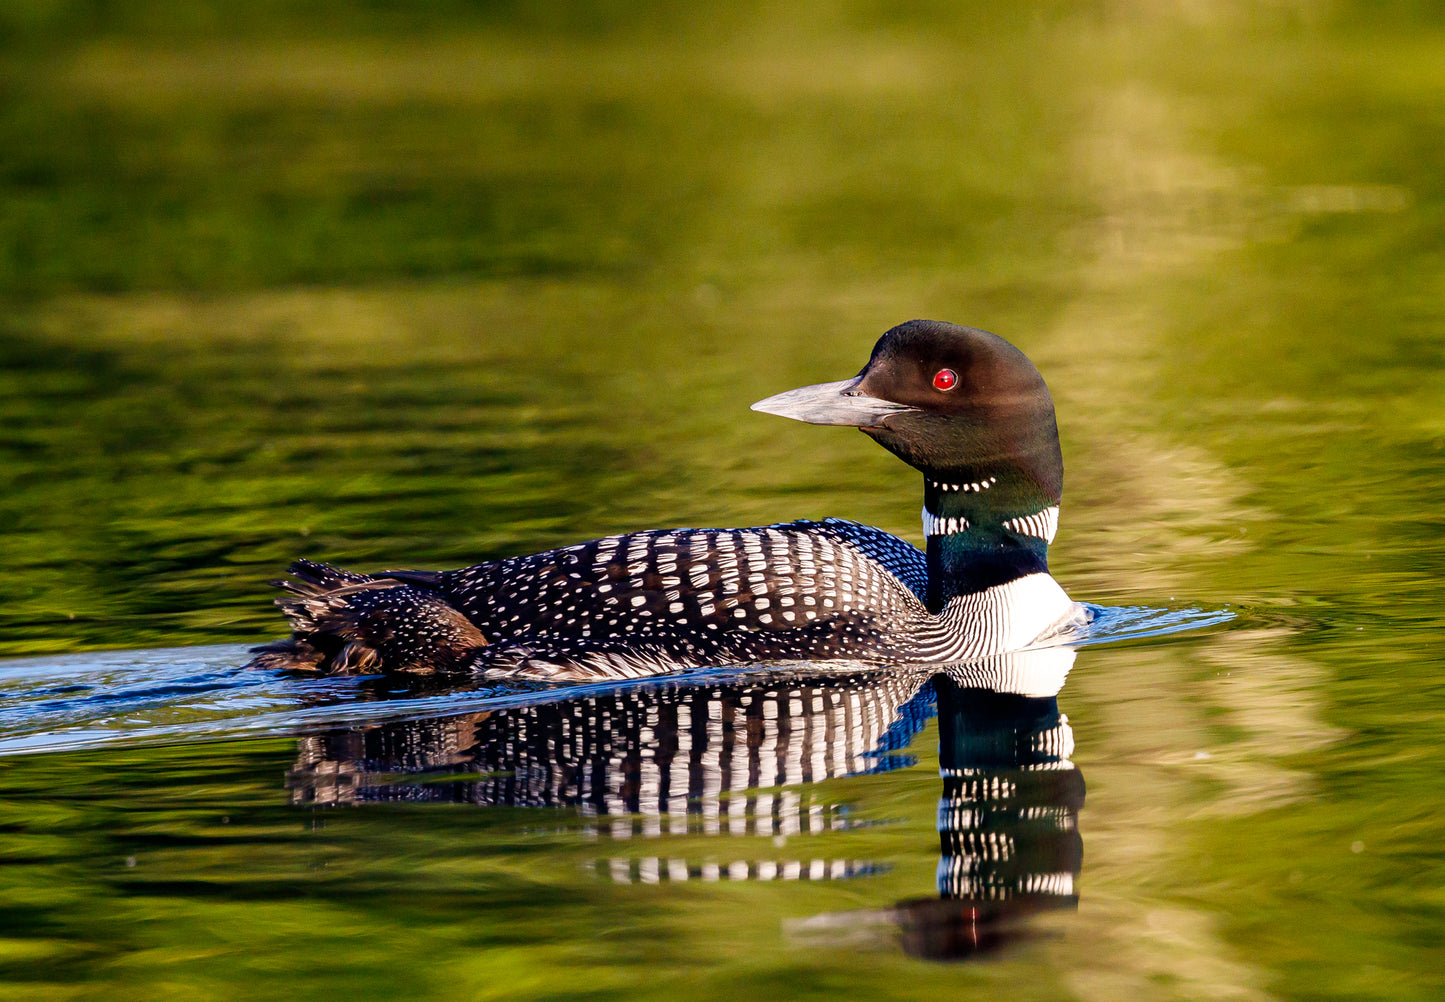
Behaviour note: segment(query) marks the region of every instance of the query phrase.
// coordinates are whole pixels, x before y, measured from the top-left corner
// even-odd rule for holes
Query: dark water
[[[1445,656],[1445,309],[1445,16],[1432,4],[869,4],[758,6],[450,4],[420,12],[379,5],[115,5],[19,2],[0,17],[0,663],[0,999],[838,997],[1160,999],[1436,999],[1445,994]],[[916,476],[858,435],[751,415],[746,405],[780,389],[855,373],[881,330],[916,315],[979,325],[1011,339],[1041,366],[1057,401],[1068,475],[1052,570],[1072,596],[1110,611],[1088,643],[1037,663],[920,675],[784,666],[572,690],[285,678],[240,672],[244,648],[281,632],[266,582],[302,554],[358,568],[455,566],[630,529],[845,516],[918,538]]]

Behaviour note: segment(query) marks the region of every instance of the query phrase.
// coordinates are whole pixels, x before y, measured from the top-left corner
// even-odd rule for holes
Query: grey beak
[[[868,395],[856,390],[860,377],[847,380],[801,387],[772,396],[751,405],[751,410],[785,417],[811,424],[868,427],[878,426],[887,416],[916,408]]]

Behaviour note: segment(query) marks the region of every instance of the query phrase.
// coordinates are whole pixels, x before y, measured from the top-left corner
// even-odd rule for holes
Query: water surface
[[[708,997],[1435,999],[1445,993],[1441,633],[1445,593],[1445,347],[1442,167],[1445,25],[1427,4],[1044,4],[1023,18],[1012,5],[820,3],[791,8],[576,4],[561,12],[461,3],[425,15],[352,4],[156,4],[113,9],[21,2],[0,13],[0,780],[0,998],[571,998]],[[1081,646],[1058,694],[987,694],[983,680],[741,671],[579,691],[259,677],[239,671],[244,648],[281,632],[267,583],[296,555],[362,568],[456,566],[631,529],[847,516],[917,539],[917,478],[858,434],[768,420],[746,406],[781,389],[856,373],[878,333],[916,315],[979,325],[1011,339],[1040,365],[1057,403],[1068,472],[1053,572],[1076,599],[1136,613],[1103,642]],[[597,773],[546,774],[534,738],[563,732]],[[961,878],[1032,888],[1000,912]],[[988,791],[1018,789],[1017,812]]]

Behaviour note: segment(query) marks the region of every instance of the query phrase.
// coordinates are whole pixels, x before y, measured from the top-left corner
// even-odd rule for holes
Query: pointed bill
[[[807,386],[781,393],[752,404],[751,410],[785,417],[811,424],[868,427],[878,426],[889,415],[916,409],[908,406],[868,395],[856,389],[860,379],[856,378]]]

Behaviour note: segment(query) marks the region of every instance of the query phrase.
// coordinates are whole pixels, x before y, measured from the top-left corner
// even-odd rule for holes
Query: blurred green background
[[[747,412],[747,403],[782,387],[853,373],[882,329],[919,314],[989,327],[1036,355],[1059,399],[1070,468],[1069,528],[1058,557],[1100,600],[1143,589],[1173,543],[1150,532],[1114,554],[1090,533],[1130,532],[1163,517],[1169,534],[1238,543],[1237,502],[1250,491],[1307,520],[1323,495],[1341,541],[1371,535],[1374,510],[1331,486],[1378,451],[1359,436],[1383,415],[1439,471],[1440,393],[1414,373],[1438,372],[1445,74],[1436,6],[1333,3],[739,4],[703,12],[685,4],[19,2],[0,14],[0,643],[2,653],[261,637],[278,629],[263,583],[296,554],[369,565],[454,565],[635,526],[766,521],[833,512],[913,532],[912,476],[854,435],[788,427]],[[1203,448],[1189,488],[1156,456]],[[1339,423],[1329,456],[1292,434],[1321,421]],[[1199,595],[1240,601],[1276,582],[1269,577]],[[1246,431],[1283,430],[1262,470]]]
[[[1438,999],[1445,987],[1440,633],[1445,617],[1445,5],[1431,2],[761,3],[254,3],[8,1],[0,19],[0,655],[262,640],[282,632],[265,583],[298,554],[361,568],[455,566],[627,529],[841,515],[918,538],[916,475],[857,435],[749,414],[748,403],[790,386],[851,375],[887,326],[922,315],[993,329],[1035,358],[1055,394],[1069,475],[1053,571],[1078,600],[1238,607],[1238,629],[1202,637],[1086,650],[1065,694],[1089,788],[1082,909],[1063,944],[962,974],[866,953],[801,953],[778,941],[779,917],[893,900],[864,881],[792,896],[774,889],[576,892],[572,842],[529,835],[533,821],[429,814],[329,815],[330,834],[302,834],[278,787],[290,742],[10,759],[0,793],[13,822],[6,956],[14,997],[216,997],[241,973],[252,997],[292,998],[322,984],[357,994],[625,997],[693,988],[702,971],[720,996],[942,993],[1051,998]],[[933,862],[928,733],[919,770],[853,787],[868,818],[911,817],[909,831],[877,830],[899,893],[924,893]],[[140,892],[116,861],[150,846],[175,882]],[[561,913],[525,912],[523,901],[548,879],[568,884]],[[543,926],[496,943],[497,923],[520,916]],[[502,874],[458,891],[455,864]],[[251,950],[257,920],[282,930]]]

